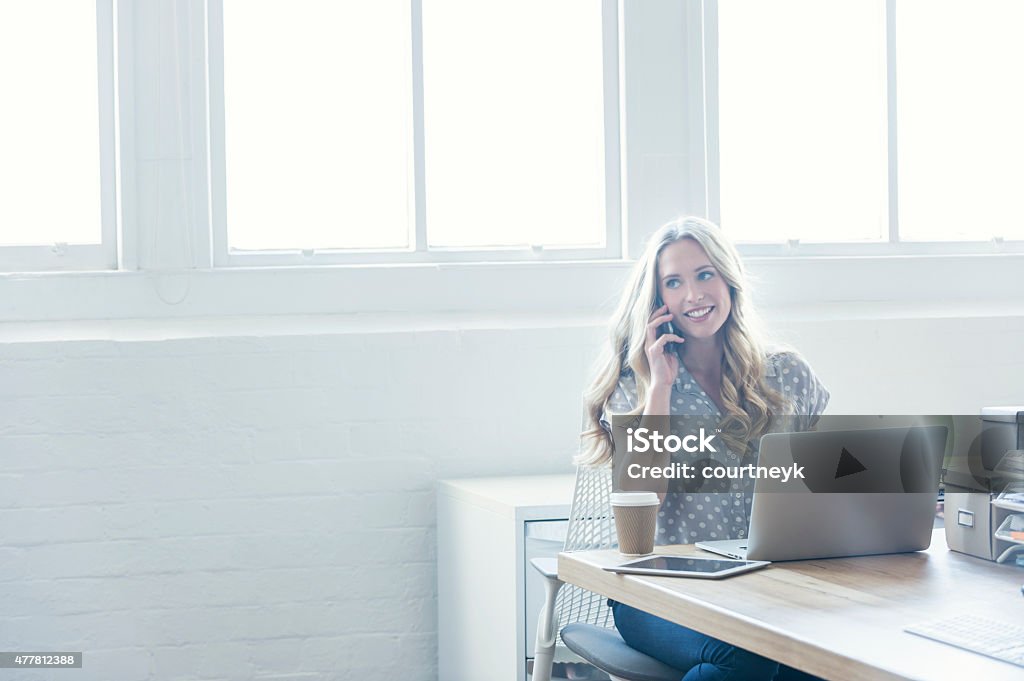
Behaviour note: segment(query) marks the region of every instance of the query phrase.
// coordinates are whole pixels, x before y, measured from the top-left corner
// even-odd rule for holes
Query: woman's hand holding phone
[[[645,350],[651,373],[651,385],[652,389],[671,387],[677,375],[680,361],[673,344],[686,342],[684,338],[677,334],[671,324],[672,315],[668,310],[668,305],[661,305],[652,312],[647,325],[647,336]]]

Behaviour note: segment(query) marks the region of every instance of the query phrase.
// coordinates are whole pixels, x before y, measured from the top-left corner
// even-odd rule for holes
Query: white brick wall
[[[553,325],[549,322],[505,328],[188,338],[0,343],[0,649],[83,650],[86,667],[77,672],[0,672],[0,679],[398,679],[436,679],[434,488],[438,478],[568,471],[580,420],[579,395],[603,330],[596,324]],[[900,412],[973,411],[984,404],[1024,402],[1024,362],[1013,353],[1024,344],[1024,317],[788,323],[785,335],[806,353],[833,393],[834,411]]]
[[[567,471],[580,416],[578,397],[595,334],[593,329],[523,331],[454,331],[180,339],[139,342],[88,341],[0,343],[0,649],[85,650],[86,656],[80,679],[436,679],[434,488],[438,477]],[[2,672],[0,678],[56,678],[55,673]],[[525,418],[530,436],[518,431]]]

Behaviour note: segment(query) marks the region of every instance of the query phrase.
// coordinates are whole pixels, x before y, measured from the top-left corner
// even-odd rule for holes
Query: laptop
[[[768,434],[761,438],[758,466],[802,466],[804,479],[779,480],[767,478],[755,480],[749,530],[747,539],[697,542],[698,548],[735,559],[781,561],[911,552],[926,549],[931,541],[937,495],[948,432],[946,426],[917,426],[896,428]]]

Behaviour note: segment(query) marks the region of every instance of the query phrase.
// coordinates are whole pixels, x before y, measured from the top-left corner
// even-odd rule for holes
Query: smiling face
[[[686,338],[700,339],[712,337],[721,329],[731,312],[731,298],[729,286],[711,262],[702,246],[692,238],[684,238],[666,245],[658,257],[658,291],[662,301],[673,315],[673,326]]]

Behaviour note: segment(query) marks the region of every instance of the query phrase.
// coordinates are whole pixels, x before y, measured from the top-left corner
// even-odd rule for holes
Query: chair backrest
[[[610,500],[612,489],[612,469],[610,463],[604,465],[578,467],[575,488],[571,508],[567,536],[564,548],[566,552],[617,548],[618,544]],[[583,622],[609,628],[614,626],[610,608],[606,606],[604,597],[571,584],[564,584],[560,590],[555,605],[559,633],[565,625],[576,622]]]

